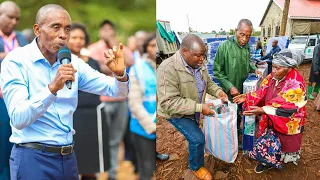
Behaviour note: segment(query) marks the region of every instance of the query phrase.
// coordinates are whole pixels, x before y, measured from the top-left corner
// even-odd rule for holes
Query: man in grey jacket
[[[213,96],[227,101],[227,96],[220,87],[219,87],[210,79],[206,67],[203,63],[205,59],[206,50],[205,45],[199,37],[193,34],[188,34],[183,40],[180,48],[174,55],[162,62],[157,71],[157,93],[158,99],[157,110],[157,114],[169,120],[186,138],[189,144],[189,167],[199,179],[209,180],[212,179],[211,173],[204,167],[204,150],[205,140],[204,135],[198,125],[198,122],[200,118],[200,112],[204,115],[210,115],[215,112],[209,108],[214,105],[204,103],[206,93],[207,93]]]

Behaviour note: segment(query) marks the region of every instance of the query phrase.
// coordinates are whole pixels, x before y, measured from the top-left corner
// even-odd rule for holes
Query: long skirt
[[[77,159],[79,174],[92,174],[100,172],[106,172],[110,167],[109,141],[108,131],[109,133],[109,128],[107,122],[103,121],[104,113],[101,107],[97,110],[97,107],[78,107],[74,114],[74,128],[76,132],[74,138],[75,146],[74,146]]]

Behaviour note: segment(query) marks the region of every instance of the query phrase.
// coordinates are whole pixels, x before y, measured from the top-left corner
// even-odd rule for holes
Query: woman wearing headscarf
[[[272,71],[262,82],[258,90],[247,94],[234,97],[233,101],[239,104],[244,102],[245,107],[248,107],[250,101],[250,110],[244,111],[243,115],[261,115],[261,119],[259,125],[258,137],[260,137],[267,127],[269,123],[273,130],[280,140],[282,155],[282,159],[285,163],[292,162],[297,165],[297,163],[300,158],[300,151],[302,140],[302,135],[306,118],[306,109],[307,97],[305,84],[303,78],[295,68],[301,63],[303,59],[299,52],[287,49],[285,49],[274,55],[272,65]],[[262,173],[263,171],[272,167],[270,164],[263,164],[261,163],[256,166],[255,171],[257,173]],[[257,106],[258,104],[263,106],[261,107]]]

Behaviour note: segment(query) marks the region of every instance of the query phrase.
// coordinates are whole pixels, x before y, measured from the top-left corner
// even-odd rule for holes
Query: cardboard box
[[[252,74],[244,81],[243,86],[243,93],[246,93],[255,91],[259,88],[262,78],[258,77],[254,74]]]
[[[257,66],[259,71],[263,74],[263,78],[265,78],[268,74],[268,64],[263,64],[265,65],[259,65]]]

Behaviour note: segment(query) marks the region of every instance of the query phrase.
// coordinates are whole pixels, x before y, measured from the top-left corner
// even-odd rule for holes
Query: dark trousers
[[[78,175],[78,171],[76,158],[75,153],[68,155],[63,155],[56,153],[47,152],[43,152],[39,150],[35,150],[23,147],[17,147],[14,144],[11,154],[9,163],[10,161],[11,180],[15,180],[19,179],[24,180],[69,180],[77,180],[79,179]]]
[[[133,133],[132,134],[135,144],[136,155],[138,162],[138,169],[140,176],[140,180],[150,180],[152,177],[156,169],[156,140],[154,139],[148,139]]]
[[[204,166],[204,153],[205,139],[204,135],[202,131],[199,127],[196,121],[191,119],[185,118],[172,118],[174,119],[169,119],[169,122],[175,126],[177,130],[183,134],[188,142],[188,146],[189,156],[188,161],[189,159],[189,168],[194,171],[198,170],[199,168]]]
[[[138,173],[138,164],[137,160],[135,147],[134,144],[135,143],[133,139],[133,134],[130,130],[130,115],[128,118],[128,123],[127,127],[123,141],[125,146],[125,160],[131,161],[134,166],[135,170],[135,171],[133,172]]]
[[[272,71],[272,62],[270,62],[266,63],[268,64],[268,73],[269,75]]]

